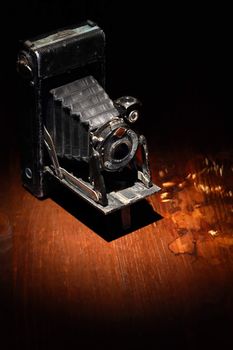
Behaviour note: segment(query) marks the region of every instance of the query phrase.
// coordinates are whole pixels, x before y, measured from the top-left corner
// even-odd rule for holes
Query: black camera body
[[[31,40],[24,41],[17,60],[17,69],[22,77],[20,90],[22,105],[21,123],[23,127],[22,150],[22,179],[24,186],[39,198],[46,197],[51,179],[55,179],[86,200],[105,214],[124,208],[158,191],[159,187],[152,184],[149,166],[147,145],[145,137],[136,133],[131,127],[138,118],[140,103],[135,97],[125,96],[113,101],[109,97],[104,89],[105,83],[105,34],[94,22],[88,21],[76,27],[72,27],[40,36]]]

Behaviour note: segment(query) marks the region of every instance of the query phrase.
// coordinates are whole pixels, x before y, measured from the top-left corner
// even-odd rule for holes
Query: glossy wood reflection
[[[219,344],[223,348],[231,342],[233,306],[232,295],[233,263],[233,165],[231,152],[208,154],[186,151],[158,153],[151,151],[151,163],[154,182],[162,188],[161,192],[153,196],[146,202],[132,208],[134,226],[127,232],[122,232],[118,224],[120,218],[116,215],[106,219],[73,195],[62,189],[50,198],[40,201],[21,187],[19,175],[19,164],[15,155],[10,155],[5,164],[5,172],[1,173],[0,232],[0,255],[2,326],[5,341],[16,349],[70,348],[72,344],[86,349],[90,345],[99,348],[148,348],[151,341],[154,347],[177,346],[192,349],[199,347],[200,338],[203,345]]]

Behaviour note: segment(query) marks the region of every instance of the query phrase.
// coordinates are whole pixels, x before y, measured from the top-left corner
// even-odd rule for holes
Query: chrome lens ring
[[[126,133],[120,138],[115,136],[114,134],[109,137],[106,141],[103,146],[103,166],[105,170],[110,171],[115,171],[123,169],[133,158],[138,147],[138,137],[136,133],[129,128]]]

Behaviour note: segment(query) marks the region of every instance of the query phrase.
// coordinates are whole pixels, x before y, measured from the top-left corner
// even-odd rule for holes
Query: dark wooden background
[[[9,25],[2,27],[1,74],[0,201],[0,343],[3,349],[107,348],[174,348],[197,349],[218,346],[223,349],[232,348],[233,320],[233,160],[230,95],[230,63],[228,10],[195,4],[189,7],[153,6],[120,1],[110,5],[108,1],[64,2],[46,2],[34,0],[16,4],[5,4],[1,14]],[[141,98],[144,108],[137,128],[148,137],[153,181],[162,188],[160,193],[132,208],[133,225],[129,232],[123,232],[119,226],[117,215],[106,219],[68,192],[62,189],[44,201],[37,200],[21,186],[20,179],[18,132],[20,117],[17,107],[15,60],[18,39],[24,38],[73,23],[86,18],[96,20],[107,34],[107,89],[112,98],[125,94],[131,94]]]

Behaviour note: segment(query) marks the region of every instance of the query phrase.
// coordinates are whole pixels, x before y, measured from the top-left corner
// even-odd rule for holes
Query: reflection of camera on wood
[[[25,128],[24,147],[22,160],[24,185],[38,197],[44,197],[48,184],[47,177],[54,177],[87,201],[106,214],[127,207],[160,189],[152,184],[148,160],[147,146],[145,137],[136,133],[130,126],[138,120],[140,103],[136,98],[129,96],[122,97],[113,102],[104,90],[104,35],[101,29],[89,21],[77,28],[71,28],[40,37],[23,43],[23,47],[18,56],[17,67],[23,78],[23,85],[25,93],[24,103],[27,107],[24,112],[24,122]]]

